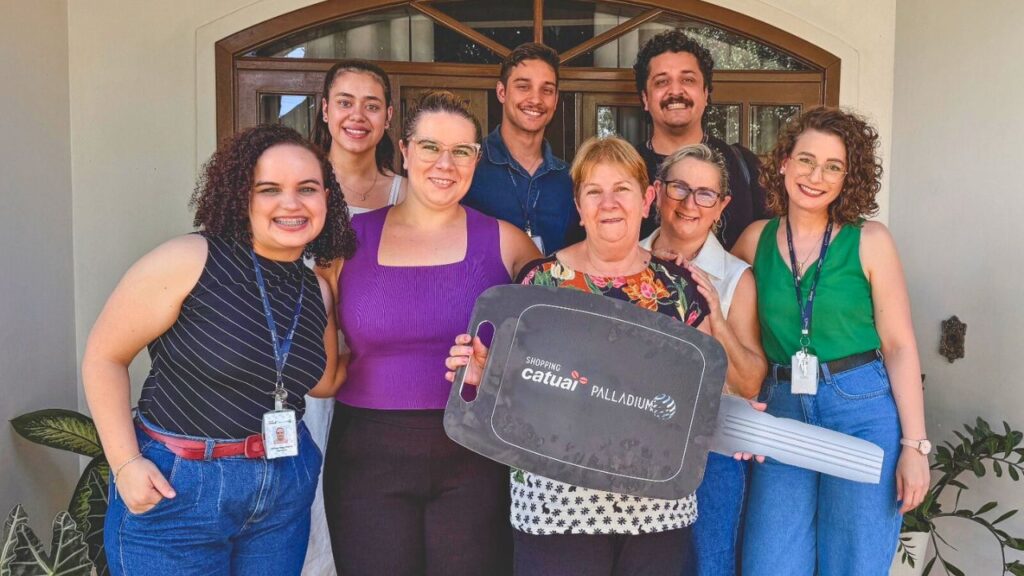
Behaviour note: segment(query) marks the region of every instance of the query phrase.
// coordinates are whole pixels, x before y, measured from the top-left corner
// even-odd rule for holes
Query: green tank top
[[[861,226],[847,225],[841,228],[829,246],[816,291],[812,317],[809,349],[815,353],[821,362],[827,362],[880,347],[880,340],[875,326],[870,284],[864,274],[859,254]],[[753,268],[756,284],[762,342],[767,358],[773,363],[789,365],[792,356],[799,348],[801,320],[791,272],[779,251],[776,239],[780,218],[774,218],[765,225],[758,243]],[[805,300],[815,274],[807,272],[801,280],[802,295]],[[816,264],[811,263],[808,267],[812,272]]]

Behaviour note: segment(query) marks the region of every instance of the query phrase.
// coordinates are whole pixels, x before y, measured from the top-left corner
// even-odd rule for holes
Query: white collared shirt
[[[692,263],[708,274],[719,295],[723,316],[728,317],[731,301],[743,272],[751,266],[747,263],[727,252],[713,233],[709,233],[705,243]],[[640,241],[640,246],[648,251],[652,250],[653,245],[660,233],[660,229],[656,229],[651,235]]]

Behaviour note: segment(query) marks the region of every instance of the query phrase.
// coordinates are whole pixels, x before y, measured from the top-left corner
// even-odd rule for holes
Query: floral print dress
[[[697,518],[697,501],[693,494],[677,500],[666,500],[627,495],[579,487],[513,468],[510,481],[512,502],[509,521],[516,530],[535,535],[566,534],[639,534],[661,532],[690,526]],[[686,270],[653,257],[645,271],[630,276],[602,277],[575,271],[552,257],[533,262],[523,269],[518,280],[521,284],[577,289],[633,303],[641,307],[677,318],[692,326],[699,325],[707,314],[707,304]]]

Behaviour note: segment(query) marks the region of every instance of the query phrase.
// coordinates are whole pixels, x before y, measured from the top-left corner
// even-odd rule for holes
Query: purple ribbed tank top
[[[466,207],[467,247],[465,259],[452,264],[402,267],[379,265],[378,254],[383,225],[390,206],[353,217],[351,221],[359,243],[355,256],[345,262],[339,278],[338,320],[352,354],[347,379],[336,396],[341,403],[357,407],[379,409],[444,409],[452,385],[445,380],[445,359],[456,335],[466,331],[476,298],[489,287],[512,282],[501,258],[498,221]]]

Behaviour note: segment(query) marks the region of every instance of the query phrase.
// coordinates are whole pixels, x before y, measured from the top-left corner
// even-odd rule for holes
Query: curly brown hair
[[[787,124],[762,168],[759,180],[767,193],[767,208],[775,214],[781,216],[787,213],[789,199],[781,169],[784,162],[791,154],[799,136],[810,129],[839,137],[846,149],[846,164],[847,170],[840,195],[829,207],[830,217],[839,225],[856,224],[860,219],[874,216],[878,211],[876,197],[881,187],[882,163],[876,152],[878,145],[878,132],[864,118],[855,113],[832,107],[817,107],[808,110]]]
[[[274,146],[285,144],[298,146],[311,152],[320,164],[327,197],[327,214],[324,228],[313,241],[304,248],[304,255],[313,258],[318,266],[325,267],[334,259],[351,257],[356,245],[355,235],[349,220],[347,207],[330,163],[324,154],[295,130],[281,125],[260,125],[240,132],[224,142],[204,165],[189,204],[195,211],[193,225],[207,233],[223,239],[236,241],[245,245],[252,245],[252,233],[249,217],[254,171],[257,161],[266,150]]]

